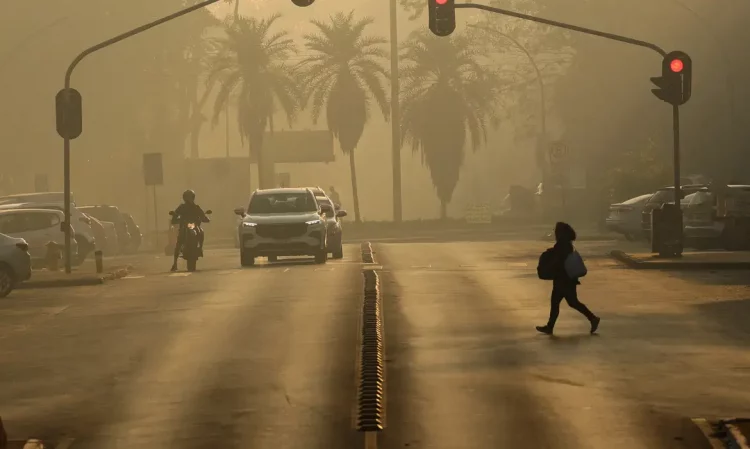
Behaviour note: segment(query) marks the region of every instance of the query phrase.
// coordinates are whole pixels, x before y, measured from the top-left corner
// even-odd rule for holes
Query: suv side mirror
[[[234,211],[235,214],[239,216],[244,216],[245,214],[245,212],[243,208],[235,208]]]
[[[339,210],[338,212],[337,210],[336,217],[340,218],[345,217],[349,214],[344,210]]]

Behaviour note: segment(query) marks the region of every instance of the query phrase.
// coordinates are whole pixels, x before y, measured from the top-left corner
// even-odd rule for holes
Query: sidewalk
[[[613,258],[631,268],[640,269],[709,270],[736,269],[750,269],[750,251],[692,251],[684,252],[682,257],[673,259],[661,258],[655,254],[643,252],[627,252],[620,250],[613,250],[610,254]]]
[[[120,263],[105,268],[103,273],[97,274],[93,266],[89,267],[84,264],[84,268],[78,267],[74,268],[70,274],[66,274],[64,270],[57,271],[39,270],[34,270],[30,279],[20,284],[16,289],[52,288],[63,287],[85,286],[100,285],[107,281],[118,279],[127,276],[133,267],[130,265]]]

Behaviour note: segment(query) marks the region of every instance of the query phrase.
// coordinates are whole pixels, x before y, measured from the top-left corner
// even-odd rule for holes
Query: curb
[[[100,275],[95,275],[88,277],[73,279],[60,279],[48,281],[29,281],[23,282],[16,288],[21,289],[35,289],[56,288],[67,287],[90,286],[100,285],[112,280],[121,279],[129,274],[133,267],[128,265],[128,266],[117,269],[111,272]]]
[[[750,419],[744,418],[734,418],[732,419],[724,419],[711,421],[706,419],[687,419],[683,420],[680,439],[684,442],[687,448],[692,449],[746,449],[750,448],[747,436],[743,434],[741,426],[746,426],[750,423]]]
[[[666,261],[662,262],[645,262],[637,259],[620,250],[611,250],[610,256],[620,262],[632,269],[676,270],[677,271],[700,270],[745,270],[750,269],[750,262],[712,262],[678,263]]]

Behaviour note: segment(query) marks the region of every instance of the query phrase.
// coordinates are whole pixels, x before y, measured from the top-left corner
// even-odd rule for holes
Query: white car
[[[609,230],[623,235],[627,240],[636,240],[643,236],[641,226],[642,212],[647,202],[653,195],[652,193],[635,197],[623,202],[610,205],[609,214],[606,220],[606,225]]]
[[[75,207],[75,205],[71,205],[70,211],[71,215],[71,223],[72,227],[75,232],[75,238],[77,245],[77,262],[82,263],[85,258],[97,248],[94,232],[90,224],[90,218]],[[23,203],[0,205],[0,210],[19,209],[46,209],[64,212],[64,208],[63,203],[49,202],[28,202]]]
[[[8,296],[11,292],[19,283],[29,279],[31,276],[31,259],[27,242],[22,238],[13,237],[0,233],[0,299]]]
[[[279,256],[314,256],[316,263],[325,263],[327,259],[327,224],[315,196],[309,188],[281,188],[279,189],[257,190],[251,196],[247,210],[237,208],[234,212],[242,218],[238,231],[240,243],[240,257],[242,266],[253,266],[257,257],[267,257],[272,263]]]
[[[42,209],[9,209],[0,211],[0,233],[13,237],[24,239],[28,244],[32,259],[44,259],[47,252],[47,245],[50,241],[63,246],[65,235],[61,225],[64,220],[64,213],[58,210]],[[77,245],[75,239],[71,239],[71,249],[73,256],[77,255]],[[73,232],[71,237],[75,237]]]

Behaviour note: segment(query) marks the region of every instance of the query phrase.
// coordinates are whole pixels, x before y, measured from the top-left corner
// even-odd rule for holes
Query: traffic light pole
[[[681,192],[681,167],[680,133],[679,110],[679,105],[672,105],[673,111],[673,129],[674,171],[675,206],[679,211],[681,208],[681,201],[682,197]]]
[[[202,2],[181,10],[157,20],[141,26],[102,42],[83,51],[71,62],[66,72],[64,82],[65,90],[70,88],[72,74],[77,65],[86,57],[95,52],[141,33],[162,24],[218,2],[219,0],[206,0]],[[72,270],[71,239],[71,190],[70,167],[70,138],[64,138],[64,203],[65,224],[64,228],[65,234],[65,272],[70,274]]]

